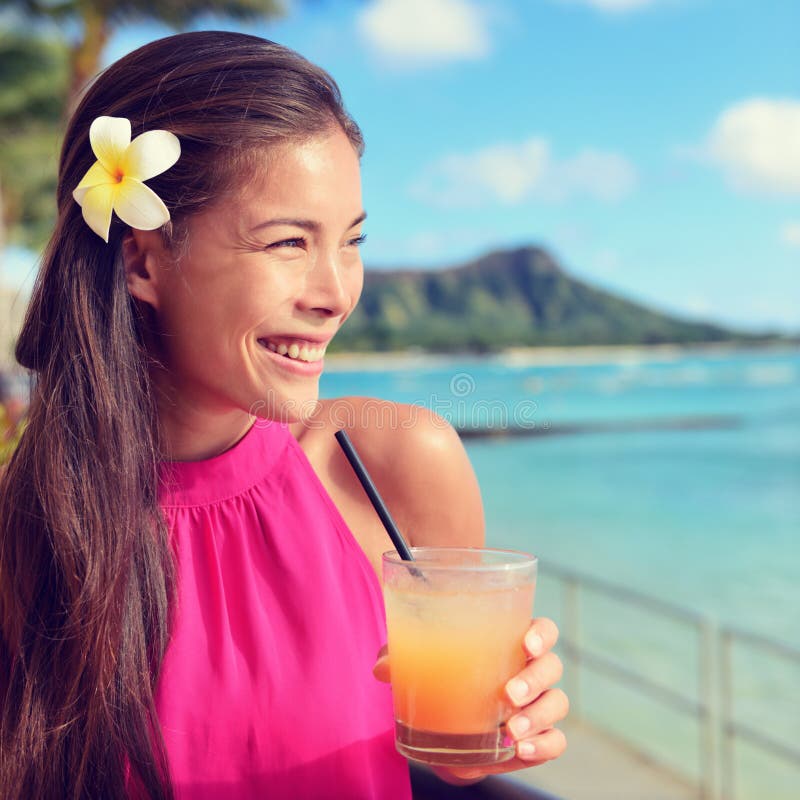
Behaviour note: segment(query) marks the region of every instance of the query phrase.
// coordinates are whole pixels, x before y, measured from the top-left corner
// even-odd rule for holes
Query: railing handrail
[[[580,657],[582,662],[595,669],[608,675],[622,679],[628,687],[637,687],[654,699],[673,709],[678,709],[692,715],[699,716],[707,711],[708,705],[699,700],[690,699],[686,695],[663,686],[643,675],[599,654],[585,650],[581,650]],[[568,654],[573,653],[577,648],[569,639],[562,643]]]
[[[699,626],[709,621],[709,617],[703,615],[679,605],[644,593],[640,591],[619,585],[591,575],[547,561],[540,560],[540,571],[555,575],[567,580],[573,580],[583,586],[619,599],[627,599],[656,610],[665,615]]]
[[[549,573],[562,578],[575,581],[583,586],[616,598],[633,600],[669,616],[698,625],[706,624],[712,622],[711,616],[698,613],[678,604],[624,586],[548,561],[543,568]],[[800,663],[800,647],[792,645],[780,639],[725,624],[719,626],[720,635],[770,649],[787,658]]]
[[[768,648],[782,657],[796,662],[800,664],[800,649],[778,639],[767,636],[763,634],[736,628],[728,625],[720,627],[720,633],[722,637],[734,641],[745,642],[763,648]]]
[[[764,733],[744,724],[730,721],[725,727],[725,733],[730,736],[738,736],[758,746],[765,751],[781,757],[785,760],[800,763],[800,749],[787,744],[774,737]]]

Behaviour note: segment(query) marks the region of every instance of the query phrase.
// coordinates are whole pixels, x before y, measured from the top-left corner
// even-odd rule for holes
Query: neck
[[[172,461],[199,461],[214,457],[230,449],[242,439],[252,426],[254,419],[248,415],[238,416],[234,419],[218,419],[214,429],[210,430],[206,422],[196,427],[191,420],[182,420],[179,425],[168,426],[163,419],[163,427],[165,444],[164,453],[165,457]]]
[[[198,461],[210,458],[225,452],[239,442],[252,426],[255,418],[239,409],[217,414],[209,414],[207,410],[194,410],[159,402],[159,417],[161,436],[161,450],[164,458],[173,461]]]

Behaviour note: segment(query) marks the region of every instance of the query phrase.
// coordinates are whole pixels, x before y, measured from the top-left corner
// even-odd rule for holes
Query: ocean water
[[[464,440],[482,488],[489,544],[533,551],[542,559],[653,594],[729,623],[800,645],[800,352],[755,352],[620,354],[598,363],[541,364],[524,358],[440,359],[367,370],[333,369],[322,377],[322,396],[365,395],[427,406],[457,425],[501,427],[513,423],[554,432],[567,423],[577,426],[577,434]],[[658,430],[660,423],[711,417],[709,429]],[[617,429],[592,431],[595,423],[616,423]]]
[[[428,406],[457,426],[503,428],[512,425],[533,428],[551,435],[464,439],[482,489],[489,545],[533,551],[541,558],[537,612],[564,622],[559,586],[548,578],[548,565],[565,567],[680,605],[720,626],[732,626],[800,647],[800,351],[775,351],[624,351],[586,356],[567,352],[562,362],[524,353],[484,358],[419,358],[360,369],[357,363],[329,371],[322,380],[323,396],[365,395]],[[698,650],[691,634],[629,605],[587,595],[581,605],[584,640],[596,650],[663,683],[700,696]],[[655,754],[689,775],[700,774],[699,732],[685,720],[604,679],[587,675],[580,685],[581,710],[625,736],[653,740]],[[734,651],[734,716],[791,744],[800,740],[800,665],[768,657],[758,647]],[[800,780],[800,769],[740,745],[737,749],[737,797],[790,797]]]

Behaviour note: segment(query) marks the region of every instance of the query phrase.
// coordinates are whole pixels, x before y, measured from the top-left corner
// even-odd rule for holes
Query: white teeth
[[[305,344],[301,345],[294,343],[287,345],[283,343],[277,345],[272,342],[264,342],[267,348],[271,351],[279,355],[306,362],[315,362],[320,360],[325,356],[326,346],[315,347],[311,347]]]

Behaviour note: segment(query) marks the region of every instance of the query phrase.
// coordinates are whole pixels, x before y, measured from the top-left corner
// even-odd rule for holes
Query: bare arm
[[[387,463],[391,471],[391,479],[382,476],[385,483],[391,484],[391,495],[396,514],[411,544],[415,546],[448,546],[481,547],[485,540],[485,523],[479,485],[466,452],[455,430],[444,419],[425,409],[410,407],[407,412],[411,424],[398,436],[394,456]]]

